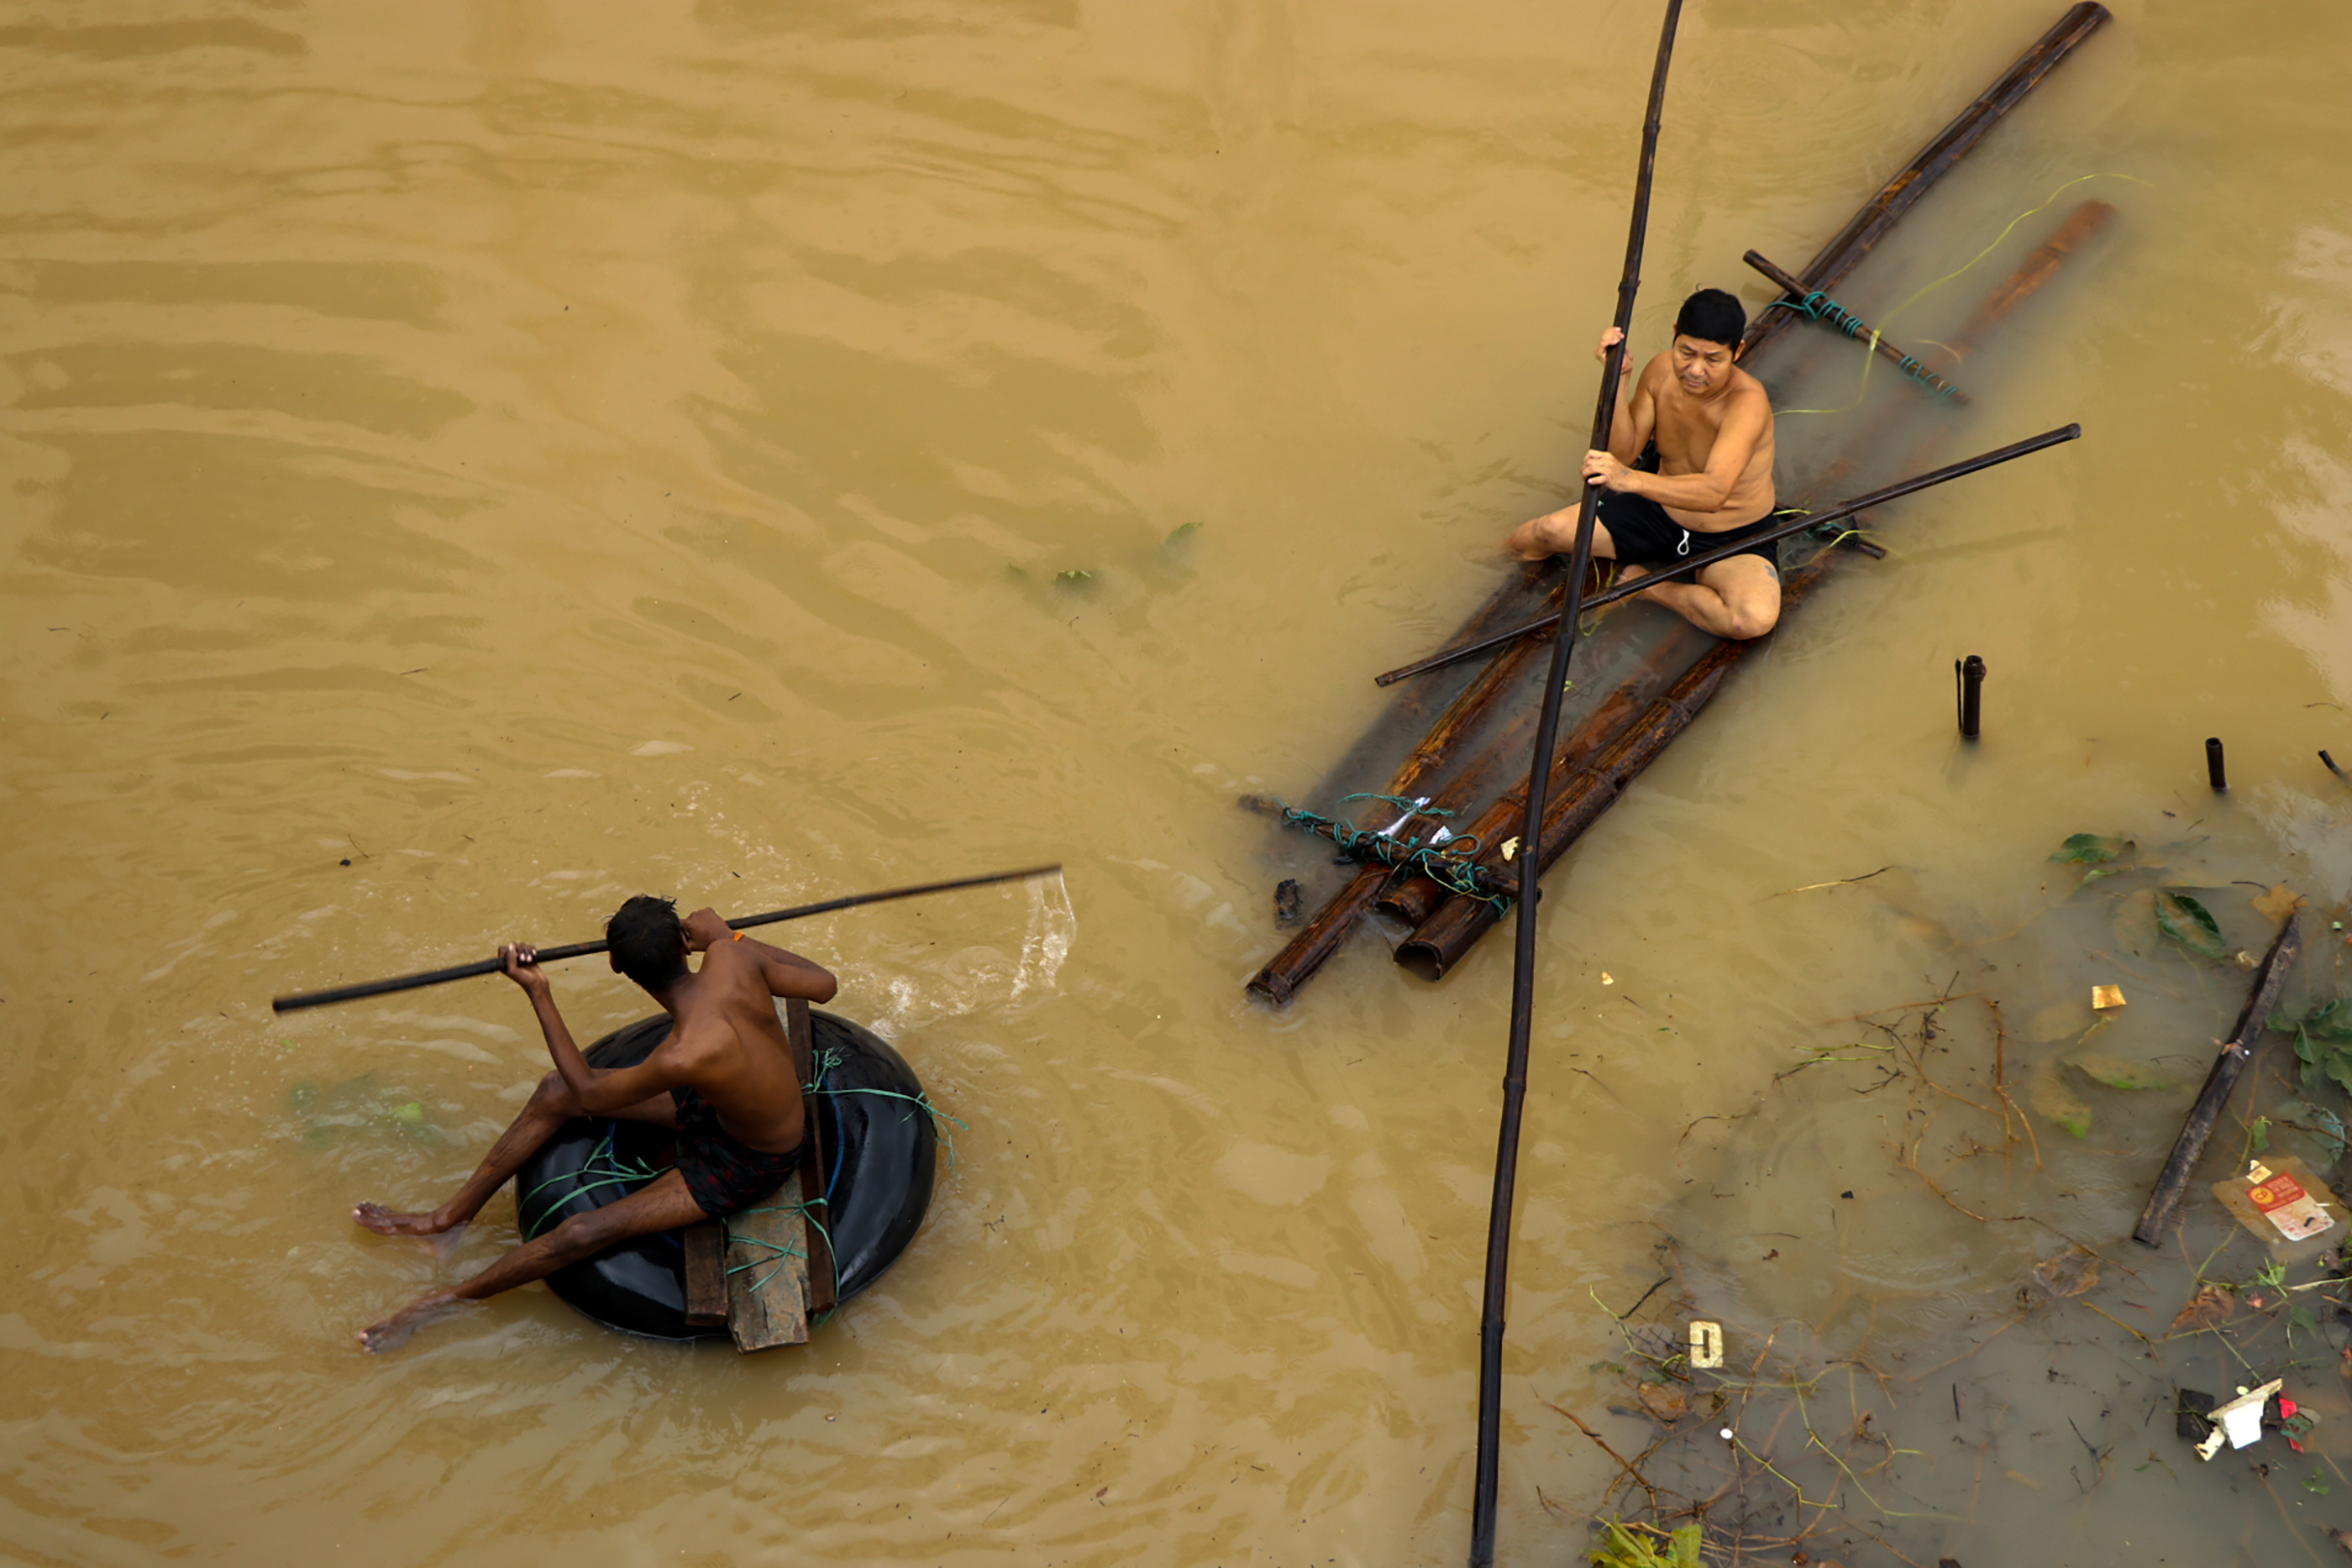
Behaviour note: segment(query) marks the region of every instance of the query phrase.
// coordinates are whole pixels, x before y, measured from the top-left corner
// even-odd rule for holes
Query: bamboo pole
[[[2301,947],[2300,912],[2291,913],[2263,960],[2249,997],[2189,1113],[2132,1233],[2135,1240],[2152,1248],[2162,1245],[2162,1234],[2221,1114],[2263,1031]]]
[[[1559,744],[1552,776],[1553,788],[1560,789],[1631,725],[1690,653],[1689,640],[1672,629],[1635,671],[1606,695],[1570,737]],[[1453,891],[1426,875],[1406,874],[1392,880],[1375,903],[1377,911],[1417,928]],[[1523,778],[1462,831],[1480,842],[1482,861],[1493,859],[1502,841],[1524,821],[1526,784]],[[1531,706],[1525,725],[1497,742],[1523,747],[1530,737],[1535,713]]]
[[[1916,382],[1957,405],[1967,406],[1972,400],[1948,381],[1927,371],[1919,361],[1848,313],[1837,329],[1860,341],[1866,332],[1868,349],[1914,378]],[[1813,295],[1820,292],[1825,305],[1835,305],[1827,299],[1825,291],[1809,289],[1802,282],[1752,248],[1743,254],[1743,262],[1783,289],[1786,298],[1767,307],[1796,309],[1801,314],[1812,315],[1807,305]]]
[[[1992,84],[1916,153],[1796,275],[1806,289],[1830,290],[1846,277],[1908,210],[2078,46],[2110,17],[2105,6],[2086,1],[2074,5]],[[1752,356],[1787,328],[1789,312],[1761,314],[1749,327],[1742,357]]]
[[[1497,1506],[1502,1365],[1516,1173],[1530,1050],[1539,900],[1518,899],[1509,1028],[1483,1287],[1470,1568],[1492,1568]],[[1625,254],[1613,321],[1618,340],[1605,351],[1589,447],[1606,450],[1611,444],[1624,358],[1624,341],[1639,285],[1664,95],[1682,0],[1667,0],[1648,96]],[[1532,843],[1540,833],[1564,691],[1575,647],[1596,523],[1597,486],[1583,485],[1560,623],[1554,637],[1527,787],[1524,837]]]
[[[1278,1007],[1286,1005],[1337,949],[1366,914],[1393,869],[1374,862],[1361,866],[1348,882],[1247,984],[1248,993]],[[1497,701],[1511,690],[1540,647],[1526,642],[1492,661],[1460,695],[1391,777],[1385,794],[1416,800],[1424,782],[1450,761],[1460,743],[1481,725]],[[1400,831],[1417,813],[1372,803],[1372,812],[1390,818],[1378,831]],[[1445,807],[1460,799],[1456,789],[1446,789],[1432,799],[1432,805]]]
[[[1694,721],[1733,670],[1772,638],[1720,643],[1702,655],[1685,674],[1567,790],[1546,818],[1543,832],[1528,836],[1536,842],[1538,877],[1622,795],[1626,785]],[[2058,267],[2113,211],[2103,203],[2085,203],[2083,207],[2104,209],[2098,214],[2075,213],[1997,286],[1969,319],[1970,332],[1955,336],[1962,349],[1971,348],[2055,275]],[[1499,917],[1491,903],[1456,895],[1450,896],[1394,952],[1396,962],[1433,981],[1451,970]],[[1783,581],[1780,623],[1806,601],[1842,556],[1825,549]],[[1883,439],[1884,420],[1876,422],[1850,445],[1849,452],[1865,449]],[[1831,476],[1842,476],[1855,465],[1849,456],[1832,465]],[[1524,886],[1528,861],[1523,845],[1517,884]]]

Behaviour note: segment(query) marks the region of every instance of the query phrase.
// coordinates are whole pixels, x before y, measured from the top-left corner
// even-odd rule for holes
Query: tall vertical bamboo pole
[[[1492,1568],[1497,1498],[1502,1357],[1512,1215],[1533,1010],[1538,898],[1519,898],[1507,1053],[1487,1244],[1481,1324],[1479,1396],[1470,1568]],[[1590,448],[1609,448],[1624,357],[1624,343],[1638,287],[1666,81],[1682,0],[1667,0],[1648,98],[1625,256],[1613,321],[1620,340],[1605,353]],[[1589,481],[1583,486],[1560,625],[1555,636],[1528,777],[1523,840],[1530,848],[1539,841],[1562,700],[1575,644],[1593,542],[1598,491]]]

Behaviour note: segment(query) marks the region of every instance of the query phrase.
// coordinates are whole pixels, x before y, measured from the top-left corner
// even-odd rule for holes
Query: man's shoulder
[[[1771,410],[1769,392],[1760,381],[1742,368],[1732,367],[1732,392],[1734,397],[1744,402],[1751,401],[1762,409],[1767,417],[1770,417]]]

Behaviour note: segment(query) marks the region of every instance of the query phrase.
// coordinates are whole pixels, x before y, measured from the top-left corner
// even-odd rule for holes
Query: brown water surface
[[[0,1554],[22,1562],[1436,1563],[1465,1549],[1480,1268],[1508,973],[1497,942],[1433,989],[1363,934],[1286,1014],[1244,1002],[1241,984],[1276,946],[1270,884],[1297,862],[1234,796],[1307,790],[1379,709],[1369,674],[1431,647],[1494,582],[1498,531],[1569,493],[1617,261],[1655,11],[1647,5],[535,4],[237,5],[19,5],[0,27],[0,596],[5,596],[0,1097]],[[1984,1232],[1895,1168],[1902,1132],[1857,1082],[1774,1101],[1763,1143],[1678,1141],[1695,1115],[1738,1111],[1847,1016],[2008,967],[2012,1014],[2053,1007],[2111,972],[2079,936],[2010,936],[2071,884],[2043,855],[2078,830],[2181,841],[2202,885],[2293,881],[2331,917],[2352,894],[2351,796],[2312,757],[2352,745],[2352,182],[2342,159],[2343,7],[2126,4],[1902,230],[1849,300],[1882,312],[1990,246],[1983,267],[1884,323],[1931,341],[2076,200],[2114,202],[2113,230],[1976,366],[1958,452],[2079,419],[2087,437],[1879,519],[1896,551],[1810,606],[1556,875],[1547,920],[1509,1339],[1504,1560],[1566,1562],[1612,1466],[1537,1398],[1600,1413],[1615,1305],[1642,1290],[1661,1227],[1721,1261],[1721,1292],[1766,1320],[1861,1291],[1928,1362],[1981,1334],[1936,1302],[2007,1288],[2043,1238]],[[506,937],[584,938],[625,894],[649,888],[732,912],[1053,857],[1067,882],[836,915],[792,931],[961,1122],[928,1227],[896,1270],[803,1349],[749,1358],[622,1338],[526,1289],[369,1361],[351,1331],[514,1240],[501,1197],[447,1262],[350,1226],[355,1200],[425,1205],[467,1171],[546,1063],[521,998],[494,979],[277,1020],[271,993],[472,958]],[[1692,287],[1768,293],[1737,261],[1751,245],[1791,267],[2057,13],[2053,3],[1726,0],[1691,7],[1675,65],[1635,339],[1651,350]],[[2104,1562],[2298,1560],[2327,1500],[2195,1461],[2135,1403],[2087,1490],[2028,1330],[1993,1465],[1927,1481],[1964,1562]],[[2242,981],[2175,955],[2133,1019],[2147,1051],[2201,1059]],[[2122,1244],[2180,1092],[2068,1187],[2072,1227]],[[578,964],[557,991],[583,1039],[649,1010],[617,977]],[[1946,668],[1969,652],[1991,665],[1985,743],[1957,748]],[[1772,1278],[1744,1235],[1854,1228]],[[1832,401],[1860,364],[1840,343],[1806,381]],[[2205,790],[2200,741],[2228,737],[2233,792]]]

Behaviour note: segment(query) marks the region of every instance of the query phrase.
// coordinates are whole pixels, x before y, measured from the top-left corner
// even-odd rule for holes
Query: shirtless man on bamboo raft
[[[1688,298],[1677,317],[1671,350],[1652,359],[1636,378],[1621,378],[1608,450],[1586,453],[1582,476],[1600,490],[1592,555],[1621,562],[1621,580],[1633,580],[1654,567],[1767,531],[1775,522],[1773,413],[1762,385],[1736,364],[1747,323],[1738,299],[1721,289],[1702,289]],[[1658,585],[1642,594],[1717,637],[1746,640],[1768,633],[1780,617],[1780,586],[1773,544],[1762,543],[1687,577]],[[1507,553],[1530,562],[1572,551],[1580,508],[1574,505],[1520,524],[1504,541]],[[1613,327],[1601,336],[1597,359],[1623,336]],[[1654,472],[1636,465],[1654,444]]]
[[[669,1035],[637,1066],[608,1071],[588,1066],[562,1018],[532,945],[514,942],[500,948],[506,973],[529,997],[555,1066],[467,1181],[441,1207],[405,1214],[364,1202],[352,1212],[356,1224],[382,1235],[429,1238],[457,1234],[502,1184],[570,1118],[613,1117],[650,1123],[677,1131],[676,1164],[621,1201],[568,1218],[459,1285],[432,1291],[357,1336],[370,1353],[394,1349],[424,1323],[473,1301],[542,1277],[634,1236],[675,1228],[740,1210],[772,1193],[799,1164],[806,1118],[803,1092],[773,1003],[778,997],[828,1002],[838,989],[834,975],[806,958],[735,933],[709,907],[678,920],[671,901],[641,895],[626,902],[606,925],[611,966],[646,989],[676,1021]],[[687,964],[691,952],[703,955],[698,970]]]

